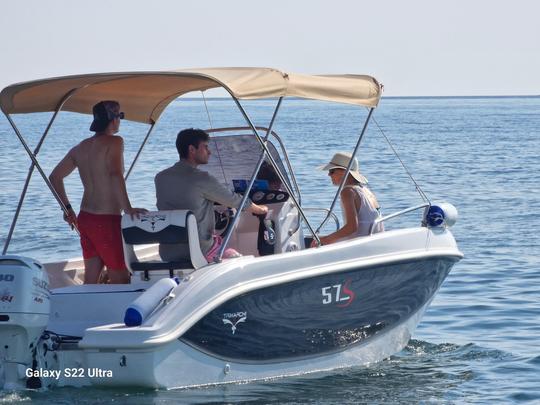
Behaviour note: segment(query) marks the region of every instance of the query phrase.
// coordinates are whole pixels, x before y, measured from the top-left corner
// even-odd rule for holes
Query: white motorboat
[[[425,311],[451,269],[463,257],[449,229],[458,215],[450,204],[433,205],[429,201],[379,219],[380,223],[418,209],[418,227],[391,230],[311,249],[304,236],[318,241],[318,231],[307,220],[294,174],[281,139],[272,128],[283,97],[297,97],[352,104],[370,109],[353,153],[354,157],[382,91],[374,77],[355,75],[304,76],[261,68],[227,68],[172,71],[92,74],[46,79],[9,86],[0,92],[0,106],[32,161],[28,176],[0,261],[0,387],[9,388],[100,385],[172,388],[263,379],[373,363],[389,357],[405,347]],[[138,219],[122,218],[125,260],[132,274],[130,285],[82,285],[83,263],[81,258],[46,264],[47,257],[31,258],[8,254],[9,245],[32,172],[35,167],[61,206],[66,210],[37,161],[39,149],[60,110],[89,114],[97,101],[107,99],[119,100],[127,119],[151,125],[126,178],[129,174],[166,105],[185,93],[222,87],[232,96],[246,121],[247,127],[212,130],[212,148],[219,149],[221,158],[204,168],[229,187],[244,193],[243,206],[249,198],[270,208],[266,223],[240,209],[235,213],[218,206],[218,227],[228,247],[233,247],[244,255],[222,261],[223,247],[216,262],[208,263],[201,253],[194,215],[184,210],[151,212]],[[31,151],[10,115],[39,112],[55,112],[35,150]],[[277,98],[277,105],[267,129],[255,127],[242,106],[241,99]],[[163,262],[158,253],[158,243],[183,243],[189,249],[184,261]],[[274,190],[257,177],[263,164],[272,166],[283,187]],[[323,223],[332,217],[342,183]]]

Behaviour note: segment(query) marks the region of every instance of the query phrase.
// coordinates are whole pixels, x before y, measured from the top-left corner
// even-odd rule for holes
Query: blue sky
[[[241,1],[205,0],[190,1],[156,0],[79,1],[57,0],[3,0],[0,4],[1,61],[0,88],[16,82],[54,76],[105,71],[162,70],[174,68],[224,66],[266,66],[299,73],[369,73],[385,84],[385,94],[390,96],[454,95],[540,95],[540,1],[463,0],[447,1],[425,0],[331,1],[305,0]]]

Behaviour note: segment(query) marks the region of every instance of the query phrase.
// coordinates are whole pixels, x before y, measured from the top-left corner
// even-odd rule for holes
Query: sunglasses
[[[124,119],[125,115],[124,112],[118,112],[120,113],[116,113],[112,114],[113,119],[119,118],[120,119]]]
[[[339,168],[338,168],[335,168],[331,169],[328,171],[330,175],[333,175],[336,171],[340,170],[344,170]]]

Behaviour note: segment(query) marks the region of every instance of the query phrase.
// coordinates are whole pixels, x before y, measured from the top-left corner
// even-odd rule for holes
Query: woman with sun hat
[[[366,236],[370,234],[371,227],[374,225],[373,234],[384,230],[382,223],[374,224],[376,219],[380,217],[380,206],[375,196],[367,186],[368,180],[360,173],[357,158],[354,158],[352,165],[340,195],[343,212],[344,224],[340,229],[335,232],[325,236],[320,237],[321,243],[325,245],[361,236]],[[341,184],[343,177],[351,159],[351,154],[343,152],[338,152],[332,158],[329,163],[320,168],[323,170],[327,170],[333,184],[337,186]]]

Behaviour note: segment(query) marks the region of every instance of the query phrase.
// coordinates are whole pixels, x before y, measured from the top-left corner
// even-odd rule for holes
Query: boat
[[[334,208],[343,184],[339,186],[330,208],[320,207],[325,217],[317,229],[308,220],[294,172],[281,138],[272,128],[283,99],[293,97],[349,104],[368,109],[367,116],[352,155],[356,154],[371,117],[381,98],[382,86],[375,78],[365,75],[300,75],[267,68],[207,68],[170,71],[86,74],[37,80],[8,86],[0,92],[0,106],[32,162],[0,260],[0,387],[7,389],[100,386],[131,386],[167,389],[267,379],[370,364],[387,358],[405,348],[423,315],[455,263],[463,257],[449,228],[456,222],[457,210],[450,204],[427,201],[377,219],[381,223],[417,211],[418,226],[393,229],[328,245],[310,247],[311,240],[318,244],[321,226],[336,218]],[[270,210],[264,221],[242,211],[216,206],[217,227],[225,242],[215,262],[208,263],[201,253],[194,215],[186,210],[148,212],[137,219],[122,217],[124,252],[132,283],[82,285],[83,261],[79,258],[50,263],[45,256],[33,258],[7,253],[30,178],[35,169],[65,211],[38,160],[39,150],[60,110],[91,115],[92,107],[98,100],[119,100],[127,120],[149,124],[148,131],[126,175],[127,180],[164,109],[184,93],[220,88],[229,93],[245,120],[245,127],[211,129],[211,147],[220,151],[220,159],[212,161],[204,168],[229,187],[244,194],[241,207],[251,198],[254,202],[267,204]],[[11,115],[50,112],[54,113],[35,149],[31,150]],[[277,103],[268,127],[256,127],[245,110],[243,100],[274,99]],[[159,244],[172,242],[185,243],[189,252],[184,261],[163,262],[158,253]],[[281,187],[273,190],[265,180],[257,177],[263,164],[272,168],[280,179]],[[236,248],[243,256],[223,260],[224,246]]]

